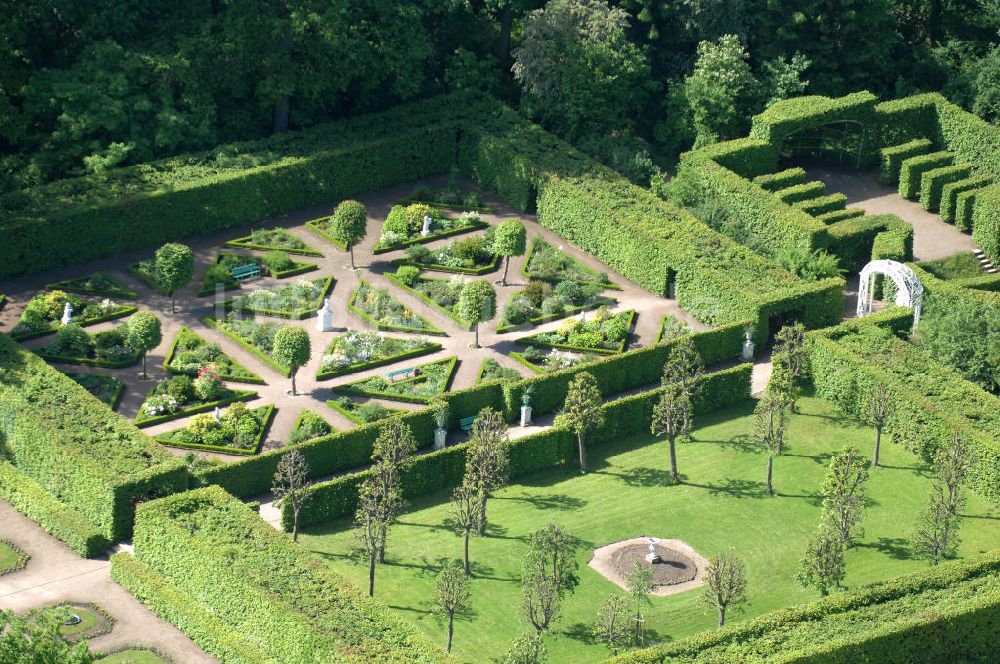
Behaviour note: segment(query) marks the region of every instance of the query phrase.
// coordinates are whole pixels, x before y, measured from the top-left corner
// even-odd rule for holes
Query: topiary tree
[[[480,348],[478,330],[481,322],[492,320],[496,314],[496,291],[489,282],[483,280],[471,281],[464,286],[460,294],[456,309],[456,313],[463,319],[471,323],[475,334],[473,348]]]
[[[160,247],[155,253],[155,279],[159,286],[165,290],[171,297],[171,312],[175,313],[175,291],[185,287],[190,283],[194,276],[194,259],[192,250],[185,245],[177,243],[167,243]]]
[[[580,372],[573,379],[569,385],[565,403],[563,409],[556,418],[556,426],[568,428],[577,435],[579,460],[581,472],[586,472],[586,453],[584,439],[587,432],[602,425],[605,419],[602,407],[603,401],[594,376],[587,372]]]
[[[526,229],[522,221],[512,219],[504,221],[495,228],[493,239],[493,254],[505,257],[505,264],[501,284],[505,287],[511,257],[524,255],[526,248]]]
[[[132,348],[142,352],[142,378],[147,379],[146,362],[147,352],[157,347],[162,340],[161,324],[156,315],[150,312],[140,311],[132,316],[127,325],[127,344]]]
[[[367,211],[365,205],[355,200],[343,200],[336,208],[333,215],[333,221],[330,232],[334,239],[347,245],[350,255],[352,269],[356,269],[353,251],[355,245],[365,237],[367,232]]]
[[[294,325],[285,325],[279,329],[274,338],[272,353],[274,360],[280,364],[290,368],[291,388],[291,395],[296,396],[296,388],[295,377],[298,369],[308,362],[311,352],[311,345],[308,333],[303,329]]]

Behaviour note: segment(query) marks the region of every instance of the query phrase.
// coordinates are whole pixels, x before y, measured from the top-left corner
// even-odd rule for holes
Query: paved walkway
[[[80,373],[98,373],[118,376],[127,386],[117,412],[134,419],[148,390],[166,374],[161,364],[180,326],[187,326],[205,338],[220,345],[227,354],[265,379],[266,386],[241,386],[257,391],[260,396],[249,405],[276,404],[276,416],[267,434],[264,450],[284,446],[303,407],[315,410],[341,431],[355,425],[325,405],[326,400],[337,397],[329,387],[388,372],[391,365],[322,382],[315,378],[322,356],[333,335],[348,329],[369,329],[368,325],[347,312],[346,304],[360,277],[378,287],[385,287],[400,301],[448,333],[449,337],[434,337],[444,348],[438,353],[399,363],[399,368],[455,355],[460,359],[451,389],[472,387],[483,359],[490,356],[502,365],[526,374],[528,370],[507,356],[518,337],[559,327],[559,321],[524,331],[496,334],[497,320],[480,326],[481,349],[469,349],[473,334],[386,279],[385,274],[395,270],[392,260],[403,255],[401,250],[376,256],[372,252],[384,219],[391,206],[409,194],[416,185],[442,186],[443,178],[431,178],[360,197],[369,208],[368,237],[354,249],[358,271],[349,270],[350,257],[307,229],[303,222],[329,213],[329,208],[315,208],[282,215],[250,226],[228,229],[185,241],[196,253],[196,277],[190,286],[177,294],[177,313],[170,312],[170,298],[156,293],[126,273],[127,264],[151,255],[151,251],[136,251],[82,265],[71,266],[10,281],[2,287],[10,302],[0,313],[0,329],[9,330],[14,326],[27,301],[51,282],[81,276],[101,269],[139,293],[139,308],[155,312],[162,320],[163,342],[148,355],[149,380],[139,379],[137,367],[113,370],[66,365],[59,368]],[[302,257],[297,260],[317,263],[320,269],[293,279],[332,276],[337,280],[330,296],[335,332],[322,333],[315,330],[315,317],[295,323],[308,330],[312,341],[312,359],[297,374],[298,397],[291,398],[287,393],[290,381],[260,361],[257,357],[201,321],[204,316],[220,313],[223,299],[195,297],[205,270],[219,251],[244,251],[224,248],[224,241],[247,234],[254,228],[277,226],[283,226],[326,255],[322,257]],[[487,193],[480,192],[497,213],[482,216],[492,224],[508,218],[520,218],[528,227],[529,241],[538,235],[595,270],[606,272],[622,290],[607,292],[620,302],[613,310],[635,309],[639,313],[630,344],[635,347],[654,343],[663,316],[669,312],[698,331],[706,327],[680,310],[675,301],[657,297],[637,287],[584,252],[537,224],[534,216],[518,213]],[[520,273],[524,258],[512,259],[506,288],[498,286],[498,314],[516,291],[526,284]],[[152,435],[183,427],[186,418],[143,429]],[[243,290],[281,285],[291,280],[262,279]],[[48,344],[52,336],[26,341],[24,345],[31,348]],[[383,401],[393,408],[416,409],[421,406]],[[110,322],[86,328],[91,331],[111,328],[118,323]],[[445,238],[427,246],[434,247],[452,241]],[[448,273],[427,273],[433,277],[448,278]],[[497,280],[500,272],[478,278]],[[199,453],[225,459],[230,455]],[[189,453],[185,450],[171,449],[180,456]],[[289,321],[261,316],[261,320]]]
[[[908,200],[899,195],[897,189],[880,184],[875,174],[820,167],[808,168],[807,180],[819,180],[825,183],[828,193],[842,192],[847,196],[849,208],[863,208],[869,215],[893,213],[914,226],[914,244],[913,251],[915,260],[929,260],[947,257],[958,253],[978,249],[971,236],[963,233],[937,215],[924,210],[919,203]]]
[[[0,577],[0,609],[20,612],[62,602],[95,603],[109,612],[116,619],[112,631],[90,640],[91,651],[110,651],[136,645],[153,647],[167,655],[178,664],[206,664],[218,661],[201,651],[189,638],[168,623],[160,619],[110,578],[110,565],[107,558],[84,559],[47,533],[0,498],[0,536],[15,543],[31,557],[24,569]]]

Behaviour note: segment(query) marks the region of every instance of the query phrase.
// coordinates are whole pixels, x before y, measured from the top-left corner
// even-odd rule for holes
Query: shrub
[[[395,273],[397,279],[406,286],[411,288],[415,287],[420,279],[420,269],[414,266],[400,266]]]
[[[78,324],[71,323],[57,330],[53,342],[55,354],[63,355],[67,357],[87,357],[90,347],[90,336]]]
[[[222,383],[221,377],[217,370],[214,366],[210,365],[200,369],[197,377],[193,382],[193,390],[200,400],[207,402],[213,401],[221,397],[225,389]]]
[[[295,263],[287,252],[279,250],[269,250],[263,254],[261,260],[271,275],[275,275],[276,273],[288,271],[295,267]]]

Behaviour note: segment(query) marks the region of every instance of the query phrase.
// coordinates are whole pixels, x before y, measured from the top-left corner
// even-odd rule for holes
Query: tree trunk
[[[297,542],[298,527],[299,519],[299,509],[294,507],[293,514],[293,529],[292,533],[293,537],[293,542]]]
[[[368,593],[370,597],[373,597],[374,590],[375,576],[375,552],[370,550],[369,555],[369,591]]]
[[[454,612],[449,612],[448,635],[448,639],[446,652],[450,653],[452,645],[453,637],[453,632]]]
[[[769,496],[774,496],[772,485],[773,463],[773,457],[769,456],[768,458],[767,477],[767,492]]]
[[[348,246],[351,262],[351,266],[352,270],[356,269],[355,260],[353,251],[354,247],[353,243],[349,243]]]
[[[478,515],[477,532],[478,536],[485,536],[486,516],[487,495],[484,491],[480,497],[480,510]]]
[[[507,256],[505,259],[505,264],[503,276],[501,282],[501,286],[507,286],[507,279],[509,264],[511,257]]]
[[[290,373],[291,383],[291,395],[296,397],[296,389],[295,376],[298,369],[293,369]]]
[[[464,568],[465,576],[468,577],[472,574],[470,572],[469,549],[470,532],[468,529],[465,531],[464,542]]]
[[[876,437],[872,467],[879,467],[880,443],[882,428],[881,426],[876,426]]]
[[[586,464],[586,452],[585,448],[583,434],[578,432],[577,436],[578,440],[578,446],[579,460],[581,473],[585,473],[587,469]]]
[[[474,333],[474,341],[473,348],[479,348],[479,339],[478,330],[479,324],[475,323],[473,327]]]
[[[725,624],[725,616],[726,610],[725,606],[718,606],[719,623],[719,627],[723,627]]]
[[[145,379],[147,378],[147,368],[146,361],[147,351],[143,351],[142,356],[142,378]]]
[[[671,483],[677,483],[678,478],[675,443],[675,436],[672,435],[668,437],[671,472]]]

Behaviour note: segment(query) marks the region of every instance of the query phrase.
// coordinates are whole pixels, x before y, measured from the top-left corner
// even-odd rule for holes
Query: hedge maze
[[[697,417],[726,417],[749,405],[755,366],[739,359],[748,338],[765,351],[796,321],[804,325],[809,368],[801,383],[852,421],[864,420],[867,398],[879,385],[892,389],[897,404],[885,427],[889,439],[928,468],[956,433],[969,441],[975,457],[965,484],[981,499],[1000,506],[1000,399],[915,347],[911,340],[912,311],[894,307],[860,320],[844,320],[846,280],[841,276],[804,277],[782,262],[788,253],[831,253],[849,273],[878,258],[908,263],[932,297],[1000,311],[1000,275],[941,279],[913,262],[913,226],[894,214],[868,214],[791,162],[803,155],[834,156],[854,169],[878,170],[880,180],[971,235],[995,262],[1000,258],[1000,131],[932,93],[884,103],[862,91],[839,98],[803,97],[780,101],[755,117],[749,135],[683,154],[674,184],[684,200],[669,200],[624,178],[485,95],[454,94],[278,137],[101,173],[1,196],[0,277],[11,277],[108,256],[364,194],[454,170],[652,294],[671,299],[710,330],[682,330],[648,346],[606,348],[606,356],[523,378],[504,377],[450,390],[457,360],[452,356],[420,364],[425,374],[395,382],[373,375],[329,388],[334,392],[416,403],[389,416],[411,430],[418,452],[400,474],[401,499],[417,501],[446,496],[464,481],[470,441],[433,450],[438,427],[461,437],[462,422],[491,408],[513,427],[525,402],[539,419],[560,414],[583,374],[592,378],[600,397],[600,424],[589,431],[586,445],[598,450],[651,434],[656,406],[671,395],[663,370],[688,343],[706,369],[691,394]],[[455,661],[384,604],[372,599],[242,503],[270,492],[278,467],[301,454],[312,484],[300,513],[290,500],[278,505],[283,528],[319,526],[356,514],[384,422],[365,423],[257,454],[256,445],[237,460],[188,464],[141,432],[6,334],[0,334],[0,496],[80,554],[91,558],[132,537],[136,553],[112,556],[112,578],[222,662]],[[773,611],[730,627],[624,654],[615,662],[795,662],[979,660],[992,651],[988,633],[1000,610],[1000,555],[995,551],[871,585],[857,585],[817,602]],[[357,356],[319,372],[323,380],[441,351],[445,331],[375,284],[360,280],[345,308],[373,329],[437,337],[384,355]],[[580,443],[564,418],[510,442],[510,483],[574,463]],[[264,385],[265,380],[190,329],[181,327],[162,366],[175,374],[198,375],[203,357],[212,357],[229,380]],[[335,280],[318,277],[307,302],[301,282],[254,296],[283,306],[247,308],[293,319],[315,312]],[[207,319],[218,330],[286,377],[264,342],[269,325]],[[848,143],[812,145],[804,138],[832,125],[843,126]],[[327,217],[305,224],[330,241]],[[276,242],[303,242],[277,228],[266,233]],[[599,274],[567,257],[561,269]],[[189,442],[190,449],[226,452],[225,447]],[[708,207],[725,216],[726,224],[709,223]],[[393,276],[388,283],[431,301]],[[261,411],[265,426],[281,402]],[[742,449],[747,440],[713,441]],[[247,235],[240,247],[263,248]]]

